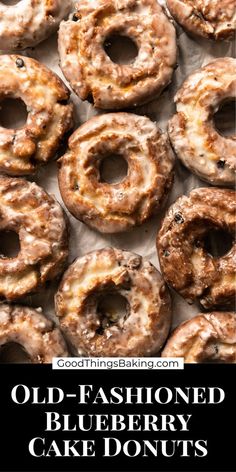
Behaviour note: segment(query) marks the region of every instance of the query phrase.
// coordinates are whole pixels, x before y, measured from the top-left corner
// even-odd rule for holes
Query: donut
[[[65,341],[59,329],[54,327],[53,322],[45,317],[41,312],[41,309],[34,309],[22,306],[13,306],[6,304],[0,304],[0,355],[5,346],[13,343],[21,346],[24,350],[30,363],[39,364],[51,363],[53,357],[66,357],[68,354]]]
[[[0,125],[0,172],[12,175],[25,175],[34,173],[39,166],[46,163],[54,157],[64,136],[72,127],[73,122],[72,118],[73,112],[72,104],[68,104],[69,95],[69,91],[60,79],[52,72],[47,68],[38,62],[30,58],[16,55],[0,55],[0,102],[7,98],[20,99],[25,103],[28,113],[27,120],[24,126],[18,129],[6,129]]]
[[[64,275],[55,298],[56,311],[62,329],[65,335],[79,355],[116,357],[133,356],[148,356],[159,352],[167,337],[170,326],[170,297],[160,273],[147,261],[137,254],[113,248],[105,248],[90,253],[76,260],[69,268]],[[101,303],[108,294],[112,299],[118,294],[125,298],[126,309],[121,315],[114,306],[101,310]]]
[[[0,175],[0,232],[7,231],[11,231],[18,234],[20,245],[20,251],[16,257],[9,257],[0,256],[0,297],[10,300],[14,300],[24,296],[27,294],[38,291],[47,281],[52,280],[60,274],[64,269],[68,254],[68,237],[67,224],[61,206],[41,188],[36,183],[32,183],[22,179],[8,177]]]
[[[59,161],[59,185],[63,200],[69,211],[77,218],[98,231],[110,233],[125,231],[134,226],[142,223],[154,213],[157,212],[173,181],[173,175],[174,157],[167,136],[160,131],[155,124],[146,117],[121,112],[119,113],[110,113],[92,118],[78,129],[70,138],[68,151]],[[128,173],[124,180],[118,183],[110,184],[102,181],[100,170],[104,159],[114,155],[122,156],[128,164]]]
[[[6,5],[0,2],[0,49],[4,51],[9,50],[21,50],[29,47],[33,47],[45,39],[57,29],[61,20],[68,15],[72,7],[71,0],[22,0],[13,5]]]
[[[167,0],[167,5],[170,12],[176,21],[178,23],[189,33],[198,36],[210,39],[218,40],[231,39],[234,37],[236,28],[236,15],[235,0]]]
[[[177,155],[186,167],[201,178],[211,184],[222,186],[233,186],[235,182],[236,158],[236,136],[224,137],[215,129],[213,117],[223,103],[228,100],[233,100],[236,96],[236,59],[227,57],[215,60],[189,76],[175,97],[177,112],[172,118],[169,123],[169,134],[172,144]]]
[[[221,362],[230,363],[236,363],[236,317],[235,313],[225,312],[211,312],[213,313],[200,314],[185,322],[175,329],[168,340],[166,345],[162,353],[162,357],[184,357],[185,363]]]
[[[235,279],[236,259],[235,231],[236,217],[236,206],[235,191],[213,188],[197,188],[188,195],[180,197],[169,209],[162,223],[157,239],[157,245],[162,272],[166,282],[191,303],[198,299],[202,306],[207,309],[215,306],[230,305],[235,301],[236,289]],[[232,247],[223,257],[214,257],[208,253],[205,237],[213,230],[219,230],[227,232],[232,239]]]
[[[76,12],[70,20],[61,22],[59,33],[59,50],[61,66],[65,76],[74,90],[82,100],[91,99],[95,106],[102,109],[118,109],[140,105],[156,98],[170,82],[176,63],[176,40],[175,29],[156,0],[119,0],[115,2],[111,0],[82,0],[78,3]],[[112,61],[105,51],[106,44],[114,36],[123,36],[132,40],[136,46],[138,51],[137,55],[133,62],[128,64],[118,64]]]

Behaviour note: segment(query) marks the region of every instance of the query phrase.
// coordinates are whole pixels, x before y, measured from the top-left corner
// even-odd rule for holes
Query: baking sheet
[[[196,69],[206,64],[213,58],[228,56],[235,56],[235,44],[226,42],[219,43],[201,39],[191,39],[176,24],[179,50],[178,67],[174,74],[172,83],[164,92],[160,98],[145,106],[140,107],[134,110],[135,113],[146,115],[152,120],[157,122],[159,127],[166,130],[168,120],[176,110],[173,99],[177,90],[181,85],[186,76]],[[159,215],[152,218],[149,222],[138,228],[134,228],[131,232],[112,235],[103,235],[90,229],[67,212],[71,227],[69,262],[93,249],[98,249],[108,245],[138,253],[148,259],[159,269],[159,265],[155,243],[157,231],[165,211],[164,209]],[[67,83],[59,67],[59,58],[57,48],[57,34],[35,48],[25,50],[23,54],[34,58],[46,65],[55,72]],[[208,185],[201,181],[178,162],[176,162],[175,182],[165,207],[166,208],[182,194],[188,194],[191,189]],[[20,302],[35,307],[42,307],[44,314],[56,320],[54,312],[54,295],[58,286],[52,284],[39,294],[27,297]],[[57,165],[55,161],[40,169],[34,180],[47,191],[55,196],[58,201],[64,206],[59,192],[57,180]],[[172,329],[184,320],[191,318],[201,310],[197,304],[189,305],[182,298],[172,291],[173,309],[173,316]],[[71,98],[75,106],[75,128],[96,114],[102,113],[95,109],[87,102],[83,103],[73,92]],[[165,4],[164,0],[160,1],[161,5]]]

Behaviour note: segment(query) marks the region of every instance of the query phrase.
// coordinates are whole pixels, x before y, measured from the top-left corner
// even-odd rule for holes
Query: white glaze
[[[31,308],[20,306],[11,306],[3,303],[0,307],[0,350],[6,343],[16,343],[23,347],[28,356],[31,363],[51,363],[54,356],[55,357],[66,357],[68,354],[65,342],[59,329],[54,327],[52,322],[37,310]]]
[[[31,183],[24,180],[0,176],[0,210],[1,216],[0,231],[5,231],[9,230],[14,231],[19,234],[20,246],[20,252],[15,258],[0,258],[0,295],[8,299],[16,299],[25,295],[30,292],[37,290],[48,280],[54,279],[63,269],[68,254],[67,227],[62,208],[57,202],[39,187],[35,183]]]
[[[73,134],[69,141],[69,151],[60,159],[59,182],[61,193],[67,207],[75,217],[101,232],[116,232],[128,229],[135,225],[142,223],[153,214],[157,212],[172,183],[174,161],[174,157],[166,135],[160,131],[154,123],[146,117],[125,113],[109,113],[111,114],[100,115],[88,121]],[[115,184],[109,184],[100,181],[99,166],[104,156],[118,154],[125,158],[128,165],[128,174],[122,182]]]
[[[85,355],[98,356],[146,356],[158,353],[167,336],[170,324],[170,297],[160,274],[151,264],[140,256],[136,254],[112,248],[107,248],[92,252],[76,260],[65,273],[55,299],[56,303],[56,310],[62,328],[66,335],[77,351]],[[126,298],[129,305],[129,311],[128,316],[116,319],[110,324],[109,320],[101,319],[97,313],[97,304],[99,296],[117,292]],[[97,330],[100,326],[104,326],[103,334],[98,334]],[[95,297],[91,301],[91,296]]]
[[[97,0],[95,4],[86,0],[81,0],[77,6],[78,22],[69,21],[61,23],[59,33],[59,50],[62,70],[72,87],[83,101],[92,93],[95,106],[104,109],[122,108],[147,102],[158,96],[170,81],[176,61],[176,49],[175,30],[156,0],[122,0],[114,2],[110,0]],[[122,66],[111,61],[105,52],[103,46],[105,39],[113,33],[117,31],[133,39],[140,51],[132,64]]]
[[[13,6],[5,5],[0,1],[0,50],[7,51],[21,50],[26,48],[34,46],[45,39],[56,30],[59,25],[61,20],[67,16],[71,10],[72,4],[72,0],[22,0]]]
[[[214,127],[213,120],[213,116],[217,111],[220,105],[224,100],[229,99],[233,100],[236,96],[236,59],[228,58],[217,59],[188,77],[175,97],[177,112],[169,122],[169,135],[175,150],[178,156],[187,167],[201,178],[212,184],[219,185],[228,185],[233,186],[235,183],[236,159],[236,136],[227,137],[221,136]],[[225,162],[224,168],[218,168],[217,162],[221,160]]]

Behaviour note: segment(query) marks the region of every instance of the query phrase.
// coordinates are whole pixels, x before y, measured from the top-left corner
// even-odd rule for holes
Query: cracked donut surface
[[[112,248],[106,248],[101,250],[94,251],[76,260],[65,273],[56,296],[56,312],[59,318],[60,325],[67,338],[76,349],[78,354],[82,355],[115,357],[120,356],[147,356],[158,353],[166,339],[170,326],[170,296],[160,273],[149,263],[136,254]],[[113,296],[117,293],[124,297],[127,302],[127,312],[121,316],[116,312],[107,314],[99,313],[99,301],[108,294]]]
[[[12,5],[6,5],[0,2],[0,50],[6,51],[7,50],[20,50],[37,45],[39,43],[45,39],[57,29],[61,20],[65,18],[70,12],[72,5],[71,0],[24,0]]]
[[[59,49],[62,71],[76,93],[84,100],[91,97],[96,107],[106,109],[117,109],[148,102],[158,96],[170,82],[176,62],[176,46],[175,29],[164,13],[161,7],[156,0],[119,0],[115,2],[110,0],[96,0],[92,2],[88,0],[81,0],[77,6],[77,10],[72,19],[61,23],[59,33]],[[117,64],[113,62],[104,50],[104,43],[113,35],[126,36],[134,42],[138,49],[138,53],[132,64]]]
[[[217,59],[200,69],[196,71],[188,77],[175,97],[177,112],[169,122],[169,135],[173,146],[178,156],[185,166],[204,180],[212,184],[219,185],[234,186],[236,175],[236,136],[222,136],[217,130],[214,125],[214,115],[225,101],[233,101],[236,97],[236,59],[227,57]]]
[[[59,329],[55,327],[52,321],[48,319],[41,313],[41,309],[34,309],[23,306],[13,306],[6,304],[0,304],[0,353],[1,355],[1,350],[6,345],[13,343],[21,346],[27,355],[29,362],[41,364],[52,362],[53,357],[64,357],[68,356],[66,344],[64,339]]]
[[[70,95],[69,91],[57,75],[52,72],[42,64],[30,58],[17,55],[0,55],[0,102],[7,98],[16,99],[21,99],[26,106],[28,114],[26,122],[24,126],[18,129],[6,129],[0,125],[0,171],[10,175],[25,175],[34,173],[39,166],[46,163],[54,157],[66,133],[72,128],[73,122],[73,106],[67,103]]]
[[[167,6],[176,21],[188,32],[198,36],[216,40],[232,39],[235,35],[236,27],[236,15],[235,0],[167,0]]]
[[[12,258],[1,255],[0,260],[0,296],[9,300],[14,300],[33,292],[37,291],[44,285],[46,281],[54,280],[64,269],[68,254],[68,236],[67,225],[62,208],[58,203],[41,188],[34,183],[21,179],[0,176],[0,231],[12,231],[18,234],[20,245],[20,250],[18,255]]]
[[[168,340],[166,345],[162,353],[162,357],[184,357],[185,363],[220,362],[231,363],[236,363],[236,314],[228,312],[213,312],[211,313],[201,314],[183,323],[175,329]]]
[[[69,150],[59,161],[59,183],[62,196],[67,207],[74,216],[90,226],[101,232],[113,232],[124,231],[143,222],[158,210],[173,181],[173,175],[174,157],[167,136],[158,129],[155,123],[151,122],[148,118],[126,113],[111,113],[92,118],[77,130],[69,139]],[[120,183],[112,184],[101,181],[100,168],[104,159],[116,154],[126,160],[128,167],[127,176]]]
[[[189,196],[182,196],[170,207],[163,221],[157,239],[157,245],[162,272],[166,282],[190,302],[197,300],[206,308],[225,305],[230,306],[235,302],[236,288],[235,280],[236,262],[235,228],[236,220],[236,200],[234,191],[214,188],[199,188],[192,191]],[[214,257],[207,252],[204,239],[211,230],[219,230],[226,231],[232,237],[232,247],[223,257]]]

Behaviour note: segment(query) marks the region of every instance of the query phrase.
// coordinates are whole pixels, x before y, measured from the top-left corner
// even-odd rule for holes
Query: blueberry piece
[[[180,213],[176,213],[174,217],[175,222],[178,224],[182,224],[184,222],[184,218],[183,217]]]
[[[221,159],[223,160],[219,160],[217,163],[217,166],[219,169],[223,169],[225,165],[225,160]]]
[[[17,58],[16,61],[16,66],[19,68],[21,68],[25,66],[25,64],[22,58]]]

